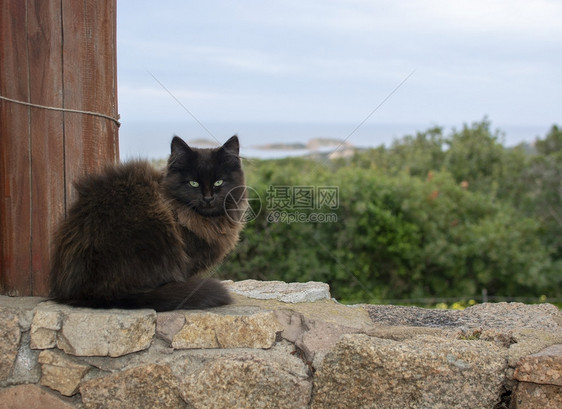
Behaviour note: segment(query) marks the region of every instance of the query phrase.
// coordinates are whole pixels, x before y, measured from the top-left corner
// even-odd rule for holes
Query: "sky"
[[[400,132],[423,130],[435,125],[455,128],[488,117],[494,127],[507,131],[520,129],[517,138],[531,141],[539,131],[544,135],[550,126],[562,120],[562,0],[382,1],[350,0],[210,1],[162,0],[158,1],[119,0],[117,32],[119,105],[122,155],[150,156],[156,144],[167,147],[173,133],[187,133],[185,139],[201,138],[225,140],[235,132],[249,145],[278,140],[292,142],[308,136],[348,136],[355,127],[365,121],[358,132],[350,136],[350,143],[369,144],[389,143]],[[311,124],[318,124],[318,132],[310,132]],[[308,131],[298,129],[299,124],[306,124]],[[324,131],[334,124],[332,133]]]

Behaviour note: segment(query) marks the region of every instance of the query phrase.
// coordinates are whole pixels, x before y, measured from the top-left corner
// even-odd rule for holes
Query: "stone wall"
[[[482,304],[460,311],[435,310],[390,306],[343,306],[330,299],[328,286],[320,283],[291,284],[249,281],[228,284],[235,295],[235,305],[201,311],[177,311],[157,314],[152,310],[97,310],[72,308],[41,299],[0,297],[0,323],[3,334],[0,340],[0,408],[313,408],[562,408],[562,313],[550,304],[526,305],[516,303]]]

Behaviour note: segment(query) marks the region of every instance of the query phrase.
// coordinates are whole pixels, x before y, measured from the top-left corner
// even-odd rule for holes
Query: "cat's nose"
[[[207,196],[203,197],[203,199],[204,200],[206,204],[211,204],[211,203],[214,199],[214,197],[212,196]]]

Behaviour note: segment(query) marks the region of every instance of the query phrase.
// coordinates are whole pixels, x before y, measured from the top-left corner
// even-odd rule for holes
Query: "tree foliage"
[[[490,131],[490,122],[486,119],[444,137],[442,128],[436,127],[396,141],[390,146],[358,152],[353,158],[336,160],[290,159],[261,161],[253,160],[246,163],[247,184],[260,194],[262,209],[257,218],[248,224],[238,247],[221,269],[222,276],[234,279],[254,278],[268,280],[303,281],[315,280],[329,283],[334,297],[347,302],[374,302],[390,299],[429,297],[475,297],[485,288],[490,295],[515,296],[562,295],[561,267],[562,191],[560,184],[562,173],[562,133],[555,125],[545,139],[536,143],[537,153],[529,156],[522,147],[506,149],[501,142],[501,133]],[[305,215],[302,220],[290,222],[273,217],[278,209],[271,207],[272,186],[317,188],[325,186],[338,187],[338,208],[321,207],[297,208],[296,202],[282,209],[285,213]],[[338,220],[311,219],[314,214],[333,214]]]

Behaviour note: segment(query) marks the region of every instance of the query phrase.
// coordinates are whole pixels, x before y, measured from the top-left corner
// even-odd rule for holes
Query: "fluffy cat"
[[[192,148],[176,135],[171,142],[171,153],[165,171],[156,171],[147,161],[136,161],[106,167],[100,174],[85,176],[75,184],[78,194],[77,200],[70,208],[55,237],[51,274],[51,297],[56,301],[76,306],[99,308],[150,308],[160,311],[214,307],[232,302],[228,292],[217,280],[196,276],[217,265],[236,245],[243,225],[240,221],[247,205],[244,176],[239,155],[239,142],[237,136],[233,136],[221,147],[214,149]]]

